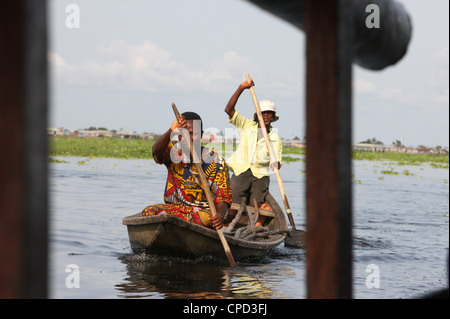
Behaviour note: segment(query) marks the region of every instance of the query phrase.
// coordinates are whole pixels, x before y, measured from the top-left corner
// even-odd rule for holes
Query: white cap
[[[267,100],[260,100],[259,103],[261,111],[262,112],[267,111],[271,111],[275,113],[274,115],[274,119],[271,121],[273,122],[277,121],[279,118],[276,112],[276,107],[273,101]]]

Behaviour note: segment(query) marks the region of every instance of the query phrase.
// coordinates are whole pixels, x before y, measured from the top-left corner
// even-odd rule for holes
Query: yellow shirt
[[[250,168],[254,176],[258,178],[269,175],[270,156],[264,137],[261,133],[258,139],[258,123],[252,120],[246,118],[237,111],[236,110],[232,118],[228,120],[231,124],[235,125],[238,130],[240,138],[240,142],[236,151],[227,161],[228,166],[232,169],[235,175],[238,175],[244,172]],[[272,128],[268,134],[271,145],[278,162],[282,163],[282,141]]]

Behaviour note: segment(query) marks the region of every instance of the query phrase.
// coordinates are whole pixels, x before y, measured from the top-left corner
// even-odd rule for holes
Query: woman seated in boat
[[[231,191],[228,166],[220,155],[211,150],[201,147],[201,137],[203,133],[203,126],[200,116],[193,112],[186,112],[181,115],[180,123],[176,119],[168,131],[155,142],[152,149],[155,162],[166,166],[168,172],[164,195],[164,204],[157,204],[146,207],[142,212],[142,216],[152,216],[166,213],[206,227],[221,229],[223,222],[223,218],[231,203]],[[182,141],[180,129],[186,129],[189,133],[194,151],[201,149],[201,162],[206,178],[209,182],[217,213],[214,219],[210,214],[208,203],[200,182],[196,167],[192,160],[189,149],[189,144]],[[174,135],[178,135],[178,141],[171,140]]]

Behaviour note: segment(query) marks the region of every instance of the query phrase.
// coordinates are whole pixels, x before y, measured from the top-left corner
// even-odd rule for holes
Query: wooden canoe
[[[226,260],[226,256],[216,231],[196,224],[191,223],[170,215],[143,216],[139,213],[123,218],[123,224],[127,226],[130,244],[133,252],[137,254],[144,252],[149,254],[193,258],[208,256]],[[246,238],[239,238],[236,233],[245,233],[239,228],[246,227],[251,232],[250,226],[248,226],[249,218],[255,210],[252,206],[246,206],[244,212],[235,227],[236,232],[224,233],[235,260],[239,261],[247,259],[258,259],[267,255],[273,249],[281,244],[289,231],[284,213],[272,195],[269,192],[266,202],[273,209],[269,210],[259,209],[259,213],[267,216],[265,228],[261,233],[255,233]],[[238,209],[239,205],[233,207]]]

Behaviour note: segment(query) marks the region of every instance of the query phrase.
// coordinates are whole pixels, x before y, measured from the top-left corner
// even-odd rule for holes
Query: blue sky
[[[230,97],[248,72],[253,78],[258,99],[270,99],[275,102],[280,119],[276,124],[280,136],[286,139],[305,136],[305,59],[304,32],[244,1],[238,0],[167,0],[163,1],[143,0],[49,0],[49,54],[51,81],[51,108],[48,125],[74,130],[91,126],[159,133],[166,132],[174,118],[170,103],[175,102],[180,111],[196,111],[202,116],[205,128],[223,131],[230,127],[224,109]],[[369,71],[354,65],[353,82],[353,143],[374,137],[388,145],[399,139],[406,145],[449,146],[449,2],[445,0],[399,0],[410,14],[413,21],[413,35],[407,55],[398,63],[381,71]],[[250,92],[246,91],[241,97],[236,108],[249,118],[255,112]],[[65,21],[72,12],[65,12],[69,4],[76,4],[79,9],[79,28],[68,28]]]

